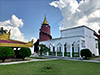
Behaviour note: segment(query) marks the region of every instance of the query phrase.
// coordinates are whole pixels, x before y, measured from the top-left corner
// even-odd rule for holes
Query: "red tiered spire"
[[[39,41],[46,41],[53,38],[52,37],[50,34],[50,28],[49,24],[46,19],[46,14],[45,17],[41,27],[39,37]]]

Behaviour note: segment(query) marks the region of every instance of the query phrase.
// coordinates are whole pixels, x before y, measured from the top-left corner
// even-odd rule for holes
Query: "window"
[[[48,27],[48,25],[45,26]]]
[[[85,47],[85,40],[82,40],[82,47]]]
[[[92,38],[90,35],[89,38]]]
[[[85,36],[88,37],[88,35]]]
[[[55,47],[53,47],[53,52],[55,52]]]
[[[96,48],[98,48],[98,43],[96,43]]]

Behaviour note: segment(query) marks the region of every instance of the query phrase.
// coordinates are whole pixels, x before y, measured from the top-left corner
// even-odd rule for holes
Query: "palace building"
[[[31,42],[30,40],[28,43],[20,41],[10,39],[11,31],[10,29],[8,33],[7,32],[6,34],[7,30],[3,30],[3,27],[1,27],[0,32],[0,47],[10,47],[14,48],[27,47],[33,47],[33,38]]]
[[[43,44],[50,48],[50,52],[55,54],[52,55],[59,56],[59,53],[61,53],[60,55],[63,57],[67,56],[70,57],[81,57],[80,52],[82,49],[89,49],[92,53],[93,54],[97,56],[99,55],[98,48],[98,42],[99,41],[95,40],[95,36],[93,35],[94,31],[95,30],[93,30],[88,27],[83,25],[84,26],[80,26],[67,29],[59,31],[61,32],[61,36],[60,38],[56,38],[52,39],[52,36],[50,34],[50,27],[46,19],[46,15],[45,18],[42,24],[39,35],[39,44]],[[49,55],[48,52],[47,55]]]

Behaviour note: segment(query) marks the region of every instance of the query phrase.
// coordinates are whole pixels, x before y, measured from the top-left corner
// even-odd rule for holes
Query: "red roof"
[[[21,44],[27,44],[22,42],[11,40],[1,40],[0,38],[0,43],[10,43]]]

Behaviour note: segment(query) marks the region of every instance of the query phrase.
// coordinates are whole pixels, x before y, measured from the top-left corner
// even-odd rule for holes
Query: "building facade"
[[[99,55],[98,48],[98,41],[95,40],[95,36],[93,34],[94,32],[95,31],[85,26],[78,26],[80,27],[75,27],[63,30],[59,31],[61,32],[61,37],[59,38],[44,40],[40,41],[39,44],[43,44],[50,48],[50,50],[53,55],[53,52],[55,56],[58,56],[60,53],[60,56],[65,57],[63,56],[74,57],[81,57],[80,52],[82,49],[87,49],[85,48],[90,49],[91,52],[97,56]],[[49,55],[48,52],[47,55]]]

